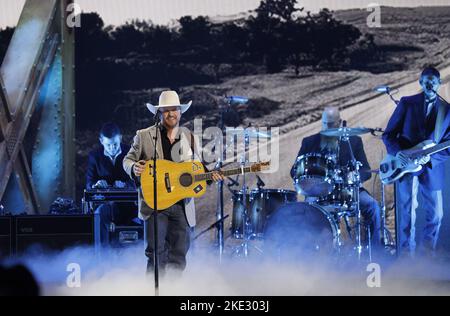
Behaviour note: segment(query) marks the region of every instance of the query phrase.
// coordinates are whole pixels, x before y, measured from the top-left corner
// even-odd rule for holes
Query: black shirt
[[[173,146],[179,142],[180,138],[179,134],[178,136],[172,144],[171,143],[169,138],[167,134],[167,130],[163,125],[161,128],[161,139],[163,154],[165,160],[167,160],[174,161],[172,156],[171,153]]]
[[[178,135],[174,142],[171,144],[170,140],[167,134],[167,130],[165,126],[161,126],[161,140],[164,159],[167,160],[174,161],[172,156],[171,153],[173,148],[180,140],[180,135]],[[202,163],[202,164],[205,170],[205,172],[209,172],[209,170],[203,162]],[[207,185],[208,185],[212,184],[213,180],[207,180]],[[193,144],[191,144],[191,150],[193,150],[194,152]]]
[[[164,159],[167,160],[174,161],[172,156],[171,154],[173,146],[179,142],[180,138],[179,134],[178,133],[177,137],[173,143],[171,143],[169,138],[167,134],[167,129],[163,126],[161,126],[161,139],[163,154]],[[184,207],[184,203],[183,200],[180,201],[175,204]]]

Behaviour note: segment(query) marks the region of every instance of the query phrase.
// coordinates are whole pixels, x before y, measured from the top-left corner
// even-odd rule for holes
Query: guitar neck
[[[251,167],[245,167],[243,168],[239,168],[222,171],[221,172],[222,175],[226,177],[246,173],[251,173]],[[212,178],[213,172],[209,172],[207,173],[199,174],[194,176],[194,180],[195,182],[208,180],[212,180]]]
[[[432,147],[431,148],[420,151],[414,154],[415,157],[425,156],[434,154],[439,152],[448,148],[450,148],[450,141],[448,141],[443,143],[442,143]]]

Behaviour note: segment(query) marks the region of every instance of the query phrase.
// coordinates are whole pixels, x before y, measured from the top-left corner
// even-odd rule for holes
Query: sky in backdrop
[[[150,20],[157,24],[167,24],[185,15],[190,15],[194,16],[201,15],[215,16],[220,15],[233,15],[255,9],[261,0],[75,0],[84,12],[90,12],[94,11],[99,13],[107,25],[119,25],[134,18]],[[450,0],[373,0],[369,1],[361,0],[299,0],[299,5],[310,11],[315,12],[322,8],[326,7],[334,10],[350,8],[365,8],[368,4],[373,3],[390,6],[404,6],[408,7],[419,6],[440,6],[445,5],[450,6]],[[25,0],[0,0],[0,28],[16,25]]]

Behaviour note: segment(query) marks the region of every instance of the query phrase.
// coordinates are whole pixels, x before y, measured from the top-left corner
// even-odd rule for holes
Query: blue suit
[[[424,103],[425,99],[424,92],[413,96],[403,97],[393,114],[383,135],[383,140],[390,155],[396,155],[398,151],[408,149],[425,140],[432,140],[439,143],[450,139],[450,111],[448,111],[448,105],[446,106],[438,99],[436,106],[444,106],[446,110],[445,118],[442,125],[442,129],[438,138],[434,138],[435,131],[428,135],[425,127],[426,111]],[[444,165],[442,164],[450,155],[450,148],[441,152],[431,156],[431,160],[421,172],[414,174],[420,177],[420,184],[424,184],[435,190],[443,189],[444,181]]]
[[[418,207],[418,193],[422,194],[423,202],[422,208],[426,211],[426,226],[424,232],[424,246],[429,249],[436,249],[439,231],[443,216],[442,189],[444,185],[445,166],[443,162],[450,156],[450,150],[447,149],[431,156],[430,162],[425,165],[422,171],[412,174],[407,174],[397,182],[397,214],[399,221],[398,239],[401,248],[409,249],[412,253],[415,249],[415,212]],[[450,140],[450,113],[448,104],[438,99],[435,104],[438,115],[442,120],[441,128],[437,131],[434,127],[435,121],[430,125],[434,128],[427,130],[426,123],[427,107],[425,103],[425,94],[421,93],[413,96],[403,97],[394,112],[383,135],[383,140],[389,154],[396,155],[399,151],[408,149],[426,140],[430,140],[439,143]]]

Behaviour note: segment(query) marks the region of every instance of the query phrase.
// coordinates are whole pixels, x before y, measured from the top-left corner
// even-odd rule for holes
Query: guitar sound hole
[[[192,185],[193,181],[192,177],[189,173],[185,173],[180,176],[180,184],[184,187],[188,187]]]

